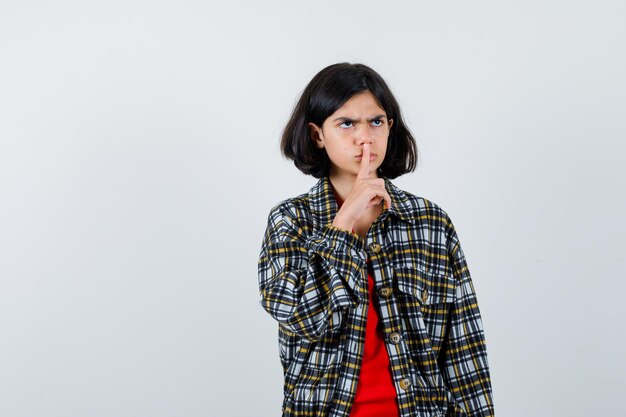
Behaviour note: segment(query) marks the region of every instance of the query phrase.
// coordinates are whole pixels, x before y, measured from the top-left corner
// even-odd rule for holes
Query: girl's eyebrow
[[[358,120],[346,117],[339,117],[333,120],[334,121],[354,122],[355,122],[359,121]],[[368,123],[369,122],[383,118],[384,118],[387,116],[383,114],[378,114],[380,115],[377,115],[367,119]]]

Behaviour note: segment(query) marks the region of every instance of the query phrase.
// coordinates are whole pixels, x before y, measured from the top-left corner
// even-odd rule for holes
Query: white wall
[[[404,189],[431,199],[447,210],[456,225],[474,281],[485,326],[497,414],[510,417],[617,415],[623,410],[624,374],[625,209],[626,69],[626,7],[622,1],[430,2],[266,2],[155,1],[57,2],[13,0],[0,2],[0,415],[4,417],[278,416],[282,397],[282,373],[278,357],[276,325],[258,304],[257,258],[269,208],[282,199],[307,191],[316,179],[304,176],[278,154],[278,136],[300,92],[317,70],[339,61],[368,63],[384,77],[397,96],[423,157],[416,172],[395,180]]]

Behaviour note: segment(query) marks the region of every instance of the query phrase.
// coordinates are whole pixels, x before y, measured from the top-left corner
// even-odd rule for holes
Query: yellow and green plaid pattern
[[[494,416],[494,410],[484,331],[472,281],[457,233],[447,213],[433,202],[399,189],[388,178],[383,177],[392,202],[373,223],[366,238],[331,225],[338,208],[328,177],[322,177],[308,192],[280,202],[270,210],[258,263],[260,304],[278,323],[279,354],[284,373],[283,417],[348,417],[356,389],[363,350],[369,298],[366,260],[370,258],[381,320],[401,417]]]

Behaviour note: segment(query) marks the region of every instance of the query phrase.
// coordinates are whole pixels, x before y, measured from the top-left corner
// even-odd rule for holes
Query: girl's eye
[[[373,122],[375,127],[376,126],[382,126],[383,123],[382,120],[378,119],[379,120],[374,120]]]
[[[347,121],[343,121],[345,122],[342,122],[340,126],[343,127],[352,127],[350,126],[346,126],[347,124],[352,125],[353,122]]]

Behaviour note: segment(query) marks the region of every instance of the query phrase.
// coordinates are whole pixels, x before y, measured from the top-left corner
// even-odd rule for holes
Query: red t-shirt
[[[375,306],[375,294],[374,281],[371,271],[371,260],[367,257],[369,298],[363,359],[355,397],[350,417],[396,417],[400,415],[396,397],[396,393],[392,378],[388,354],[386,349],[378,312]],[[334,195],[340,208],[343,202],[335,193]]]

